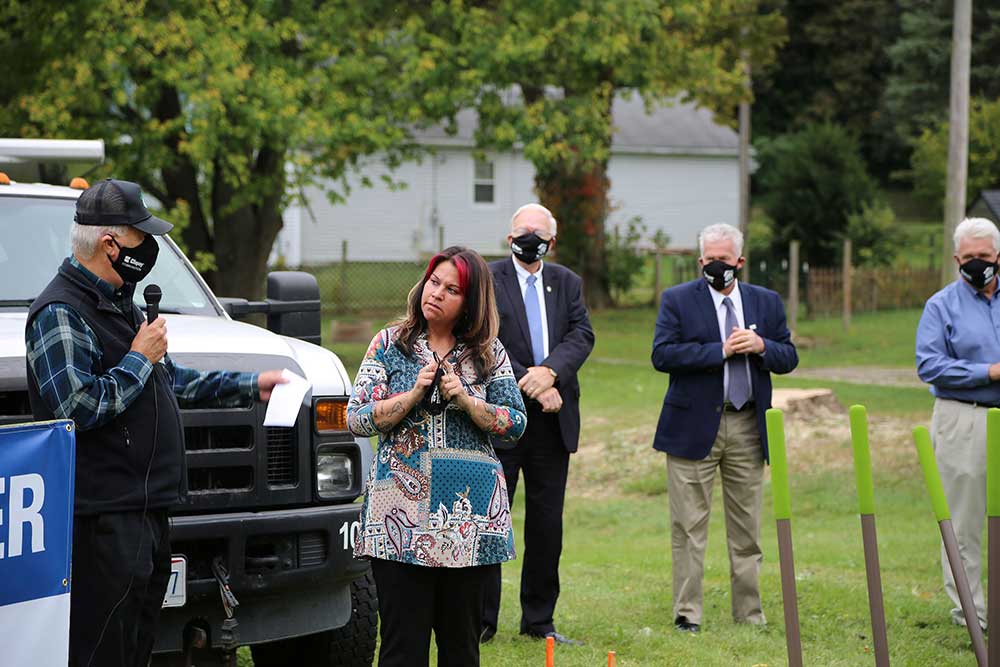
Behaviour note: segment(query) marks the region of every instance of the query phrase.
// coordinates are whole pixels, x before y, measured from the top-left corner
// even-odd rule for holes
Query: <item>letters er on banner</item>
[[[0,581],[4,582],[0,588],[0,663],[12,665],[34,665],[38,667],[65,667],[68,657],[70,599],[70,573],[74,484],[75,430],[71,420],[0,426]]]

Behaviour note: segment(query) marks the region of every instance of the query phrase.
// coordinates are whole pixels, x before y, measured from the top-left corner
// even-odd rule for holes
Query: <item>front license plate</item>
[[[171,562],[171,571],[165,596],[162,607],[166,608],[173,607],[183,607],[186,603],[186,579],[187,563],[186,558],[182,555],[173,555]]]

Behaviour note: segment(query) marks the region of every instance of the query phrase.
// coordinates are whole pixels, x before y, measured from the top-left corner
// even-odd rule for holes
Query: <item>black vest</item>
[[[186,469],[184,463],[184,439],[179,407],[172,390],[172,383],[164,364],[158,363],[140,394],[126,410],[101,426],[77,433],[75,491],[75,513],[83,514],[163,508],[178,504],[186,495]],[[28,314],[26,330],[30,330],[33,318],[50,303],[65,303],[79,314],[98,337],[102,353],[101,360],[89,372],[98,377],[116,366],[129,351],[139,325],[144,319],[142,312],[133,304],[131,319],[120,312],[82,272],[66,260],[56,276],[33,302]],[[32,367],[28,364],[27,372],[29,401],[35,420],[48,420],[58,418],[42,398]]]

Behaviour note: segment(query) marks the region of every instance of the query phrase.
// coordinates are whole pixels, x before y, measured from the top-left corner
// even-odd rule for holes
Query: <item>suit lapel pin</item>
[[[550,286],[546,286],[546,291],[550,293],[552,292],[552,287],[549,285]]]

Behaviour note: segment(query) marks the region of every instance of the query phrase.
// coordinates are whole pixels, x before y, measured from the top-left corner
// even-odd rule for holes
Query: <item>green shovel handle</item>
[[[766,422],[771,471],[774,508],[775,517],[777,520],[790,519],[790,493],[786,454],[783,415],[781,410],[772,408],[766,411]]]
[[[950,519],[950,513],[936,462],[929,432],[926,427],[921,426],[914,428],[913,435],[914,439],[934,513],[939,522]]]
[[[850,408],[849,412],[858,500],[860,515],[874,515],[874,493],[866,408],[860,405],[855,405]]]

